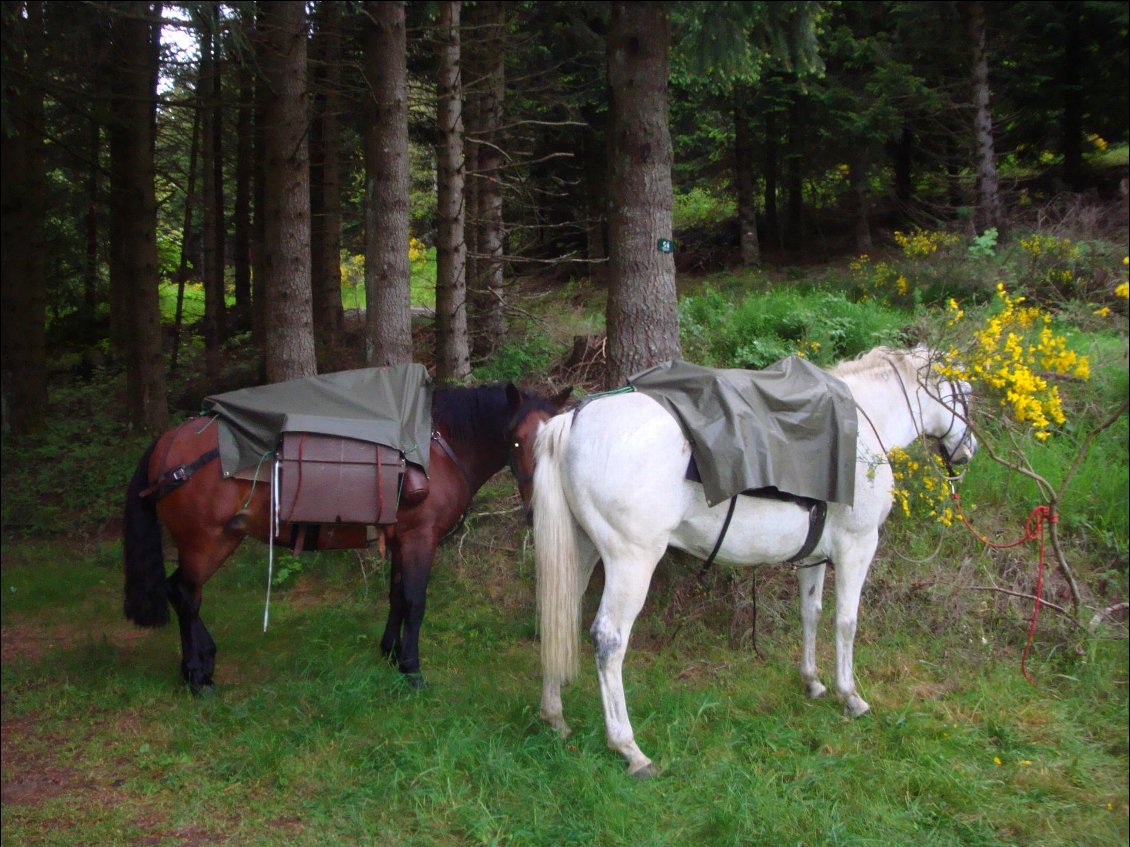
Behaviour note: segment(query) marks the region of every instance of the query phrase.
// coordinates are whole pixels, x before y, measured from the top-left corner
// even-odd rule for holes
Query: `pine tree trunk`
[[[750,87],[734,85],[732,106],[735,132],[735,159],[734,168],[739,228],[740,253],[742,262],[746,267],[754,267],[760,264],[761,257],[757,226],[756,181],[754,175],[754,154],[751,121],[746,105],[753,94]]]
[[[267,87],[264,121],[264,237],[266,376],[271,383],[316,374],[311,299],[309,176],[306,101],[306,33],[305,6],[302,0],[285,0],[263,5],[261,13],[264,43],[260,62]]]
[[[908,126],[904,126],[901,132],[894,151],[893,167],[896,197],[900,205],[904,210],[908,208],[913,197],[913,168],[915,144],[913,130]]]
[[[119,292],[111,302],[124,310],[118,326],[122,328],[127,380],[126,406],[131,426],[142,433],[155,434],[167,428],[168,415],[158,293],[154,151],[156,90],[159,26],[151,22],[159,17],[148,2],[123,3],[122,14],[113,21],[114,78],[110,133],[110,163],[112,236],[117,242],[111,246],[111,287]]]
[[[203,231],[204,333],[206,374],[211,379],[218,378],[222,365],[221,354],[223,314],[224,310],[222,163],[220,146],[222,142],[222,112],[216,98],[220,72],[216,59],[218,51],[218,11],[214,2],[201,22],[200,69],[197,97],[202,119],[202,175]]]
[[[476,88],[476,95],[467,99],[475,105],[475,122],[468,125],[468,136],[478,140],[473,146],[468,142],[468,183],[471,200],[468,204],[471,217],[468,227],[468,252],[475,254],[475,261],[468,261],[468,284],[471,289],[472,318],[475,325],[475,356],[485,358],[496,350],[505,332],[505,284],[503,258],[502,131],[503,103],[506,87],[506,4],[500,0],[486,0],[468,8],[467,18],[475,43],[477,60],[473,71],[463,66]]]
[[[234,220],[234,251],[233,255],[235,310],[232,324],[241,331],[251,327],[252,293],[251,273],[252,257],[252,226],[250,205],[253,164],[253,115],[254,82],[251,56],[240,53],[238,74],[239,102],[237,117],[237,144],[233,216]],[[251,12],[244,10],[240,15],[240,25],[246,38],[252,38],[254,26]]]
[[[259,58],[265,53],[265,33],[262,6],[259,6],[255,16],[253,43],[254,55],[253,60],[261,71],[254,76],[254,96],[252,118],[252,254],[251,302],[252,336],[255,347],[260,353],[259,380],[266,381],[267,318],[266,273],[266,206],[265,197],[267,142],[266,116],[270,91],[262,72]]]
[[[764,209],[767,241],[778,249],[782,248],[777,198],[780,172],[780,163],[777,112],[772,108],[767,108],[765,114],[765,150],[764,173]]]
[[[607,314],[609,368],[607,377],[609,387],[620,386],[635,371],[680,356],[673,253],[660,251],[659,240],[672,238],[672,148],[668,123],[667,85],[670,20],[661,4],[614,2],[607,44],[608,78],[611,100],[611,178],[609,202],[609,238],[610,272]]]
[[[470,355],[468,339],[466,278],[465,209],[464,205],[465,183],[461,97],[459,21],[462,3],[457,0],[443,0],[438,4],[437,41],[437,201],[436,362],[436,380],[441,383],[462,383],[470,376]]]
[[[5,123],[0,156],[3,260],[0,264],[0,324],[0,370],[2,374],[3,428],[17,436],[34,432],[43,426],[47,404],[45,329],[45,277],[44,252],[45,182],[42,69],[38,67],[43,43],[42,3],[29,1],[25,19],[20,15],[16,4],[3,4],[4,39],[3,43]]]
[[[1085,66],[1085,49],[1080,24],[1080,16],[1083,12],[1080,3],[1059,4],[1064,16],[1063,26],[1064,48],[1062,67],[1062,85],[1063,107],[1061,125],[1064,182],[1073,190],[1078,191],[1082,188],[1083,165],[1083,142],[1086,88],[1083,83],[1082,71]]]
[[[968,37],[973,50],[972,65],[972,100],[974,108],[974,133],[978,200],[976,222],[979,232],[995,227],[1003,238],[1003,216],[999,192],[990,106],[990,92],[988,74],[988,58],[986,44],[986,26],[984,6],[979,0],[973,0],[962,4],[966,19]]]
[[[180,344],[184,310],[184,293],[189,274],[188,269],[188,259],[193,229],[193,212],[196,201],[196,173],[199,156],[199,139],[202,120],[202,105],[198,98],[194,110],[192,136],[190,141],[189,166],[185,190],[185,200],[182,220],[181,243],[177,275],[177,293],[174,318],[170,373],[175,374],[178,369]],[[198,75],[197,83],[199,87],[200,79]]]
[[[365,218],[366,360],[373,367],[412,362],[409,247],[409,183],[407,74],[405,9],[402,3],[370,2],[365,3],[364,44],[364,71],[370,98],[365,132],[364,147],[366,177]]]
[[[788,147],[786,154],[786,179],[787,189],[784,238],[785,244],[794,250],[799,249],[804,239],[803,167],[805,162],[804,147],[807,131],[805,124],[804,109],[799,93],[794,88],[792,101],[789,108]]]
[[[870,225],[870,204],[867,165],[867,155],[865,146],[861,141],[853,145],[849,158],[849,177],[855,217],[855,231],[856,251],[865,253],[873,250],[873,244]]]
[[[317,55],[313,67],[315,84],[314,113],[311,131],[312,285],[315,335],[320,345],[331,346],[344,327],[340,271],[341,226],[340,127],[339,116],[341,97],[341,6],[335,2],[318,3],[314,42]]]
[[[476,337],[481,339],[483,354],[493,353],[502,341],[505,331],[504,235],[503,211],[501,131],[505,90],[505,42],[506,6],[499,0],[487,0],[479,3],[483,45],[482,92],[479,99],[481,144],[478,153],[478,176],[475,207],[477,214],[477,248],[481,256],[478,282],[484,296],[476,310]]]

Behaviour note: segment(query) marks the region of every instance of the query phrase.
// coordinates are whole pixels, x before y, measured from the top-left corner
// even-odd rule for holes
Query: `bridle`
[[[945,432],[937,437],[938,449],[945,467],[947,480],[959,480],[963,474],[955,471],[952,462],[954,454],[970,441],[971,433],[968,425],[969,415],[969,407],[966,393],[955,388],[954,383],[950,380],[951,392],[945,401],[941,397],[935,398],[951,412],[951,419]],[[893,361],[887,360],[894,372],[919,438],[923,443],[928,436],[922,430],[918,422],[922,420],[921,400],[919,400],[919,414],[915,418],[913,406],[901,374]],[[959,419],[966,424],[966,430],[953,450],[948,449],[945,442]],[[860,409],[875,433],[881,449],[887,454],[874,425],[864,410]],[[961,416],[957,413],[956,404],[961,406]]]

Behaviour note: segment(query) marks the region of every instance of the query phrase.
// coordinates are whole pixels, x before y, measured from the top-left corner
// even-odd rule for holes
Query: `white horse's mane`
[[[878,378],[888,378],[893,371],[897,373],[908,386],[914,384],[926,370],[931,358],[930,351],[924,345],[909,349],[897,349],[886,346],[879,346],[852,359],[838,363],[830,369],[830,373],[840,378],[849,377],[874,376]]]

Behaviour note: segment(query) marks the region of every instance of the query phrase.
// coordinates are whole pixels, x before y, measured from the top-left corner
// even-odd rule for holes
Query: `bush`
[[[763,293],[751,293],[736,302],[709,286],[701,295],[684,297],[680,304],[681,341],[686,359],[706,366],[763,368],[784,357],[795,354],[803,356],[824,367],[855,356],[882,344],[900,345],[904,343],[905,314],[876,300],[854,303],[841,294],[821,291],[803,292],[790,288],[775,288]]]

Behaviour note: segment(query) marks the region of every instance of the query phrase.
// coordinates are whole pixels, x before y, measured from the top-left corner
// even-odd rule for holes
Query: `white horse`
[[[626,757],[630,773],[648,777],[657,771],[635,743],[623,689],[622,666],[632,626],[643,605],[655,567],[669,544],[705,559],[716,544],[728,505],[707,506],[702,485],[684,479],[691,451],[678,423],[656,400],[635,391],[598,397],[577,412],[558,415],[544,425],[536,440],[533,509],[543,681],[540,715],[564,736],[571,732],[563,717],[561,687],[577,676],[581,598],[597,561],[603,560],[605,588],[591,629],[609,746]],[[861,590],[878,543],[878,531],[892,507],[893,476],[885,453],[927,435],[936,439],[943,457],[952,464],[968,462],[977,446],[967,420],[969,385],[940,378],[933,370],[930,352],[925,348],[903,351],[880,348],[830,370],[850,388],[859,414],[854,506],[829,503],[823,534],[805,562],[833,561],[836,587],[836,691],[848,716],[862,716],[870,707],[856,691],[853,679],[853,645]],[[792,503],[741,495],[717,557],[722,562],[743,565],[783,562],[801,550],[809,529],[809,511]],[[804,643],[799,671],[808,697],[816,698],[827,692],[817,675],[815,640],[825,573],[824,564],[798,568]]]

